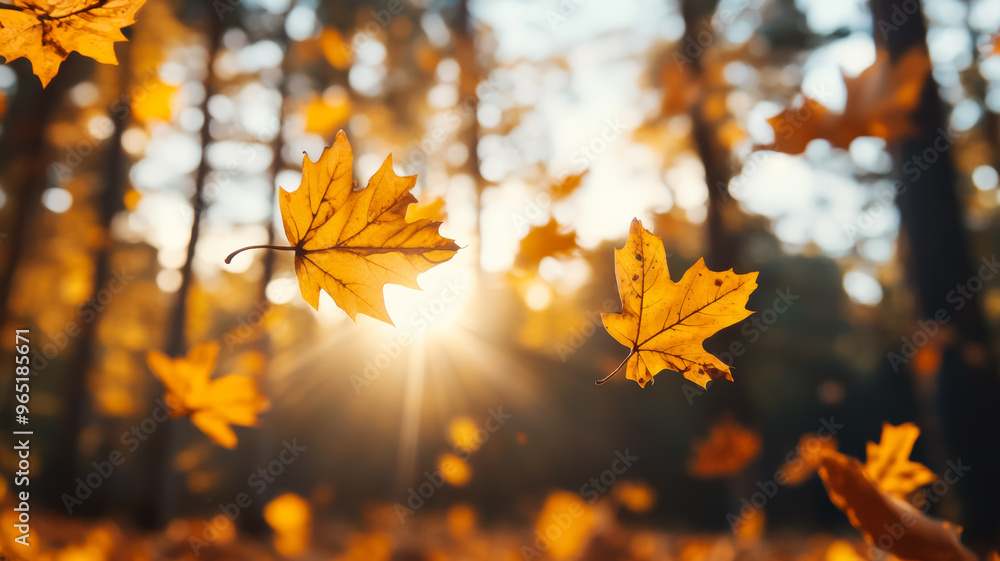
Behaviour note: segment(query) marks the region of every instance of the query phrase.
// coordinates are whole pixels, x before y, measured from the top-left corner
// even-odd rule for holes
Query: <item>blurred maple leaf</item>
[[[695,441],[693,447],[694,457],[689,461],[688,472],[698,477],[708,478],[732,475],[741,472],[750,461],[758,455],[761,449],[761,439],[755,431],[743,427],[731,419],[724,419],[710,428],[708,439]]]
[[[806,433],[800,439],[796,449],[796,454],[787,462],[782,465],[779,471],[784,474],[784,484],[791,485],[798,485],[810,477],[818,468],[824,453],[837,450],[837,441],[831,436],[819,436],[815,433]]]
[[[304,156],[302,184],[293,192],[280,189],[279,202],[286,235],[292,247],[252,246],[235,251],[226,258],[226,264],[242,250],[259,248],[295,251],[295,271],[302,296],[314,309],[318,309],[320,291],[324,289],[353,320],[361,313],[393,325],[383,298],[383,286],[392,283],[419,290],[416,276],[452,258],[460,246],[437,233],[441,223],[427,219],[408,222],[405,218],[407,207],[417,201],[410,191],[415,184],[416,176],[400,177],[393,172],[391,154],[370,180],[367,189],[356,192],[352,178],[353,154],[346,136],[341,130],[332,147],[326,148],[317,163]]]
[[[774,130],[776,139],[773,145],[765,148],[789,154],[801,154],[811,140],[825,139],[838,148],[847,149],[855,138],[863,136],[877,137],[890,141],[910,134],[914,131],[910,115],[919,103],[921,92],[930,68],[930,61],[921,48],[915,46],[893,65],[886,51],[879,50],[875,62],[855,78],[844,77],[847,96],[843,113],[835,114],[817,100],[806,97],[800,107],[786,110],[767,120]]]
[[[234,448],[238,439],[229,425],[254,426],[258,415],[269,407],[268,400],[260,394],[252,379],[240,376],[229,375],[209,380],[216,366],[219,349],[218,343],[212,342],[193,347],[186,357],[172,359],[157,351],[147,353],[147,364],[154,374],[166,387],[165,401],[172,408],[171,417],[190,415],[193,423],[217,443],[227,448]]]
[[[709,270],[701,258],[676,282],[671,281],[662,240],[645,229],[637,219],[633,219],[627,241],[622,249],[615,250],[616,276],[623,307],[622,313],[602,313],[604,326],[615,339],[632,350],[616,370],[597,383],[604,383],[627,365],[626,378],[637,381],[642,388],[660,371],[670,369],[682,373],[686,378],[704,388],[709,380],[732,379],[729,367],[703,348],[704,340],[724,328],[744,319],[753,313],[745,308],[749,296],[756,288],[757,273],[737,274],[732,271],[716,272]]]
[[[562,228],[553,218],[545,226],[533,226],[526,236],[521,240],[518,253],[515,260],[515,266],[520,269],[531,270],[536,269],[545,257],[567,256],[578,247],[576,241],[576,235],[575,231],[561,232]]]
[[[120,29],[135,23],[134,15],[146,0],[16,0],[13,4],[0,9],[0,53],[8,62],[23,57],[31,62],[33,71],[45,87],[57,73],[62,62],[73,50],[104,64],[118,65],[113,43],[126,40]]]
[[[896,426],[884,423],[880,443],[868,442],[866,449],[867,460],[864,466],[865,475],[885,493],[898,498],[903,498],[917,488],[935,481],[937,476],[924,465],[909,460],[912,448],[920,433],[919,428],[911,422]]]
[[[926,561],[958,560],[963,561],[976,559],[975,555],[961,545],[959,538],[961,528],[948,523],[925,516],[920,510],[880,488],[866,473],[867,469],[856,459],[837,452],[826,452],[822,458],[819,472],[831,502],[846,514],[851,524],[860,531],[867,543],[903,559]]]

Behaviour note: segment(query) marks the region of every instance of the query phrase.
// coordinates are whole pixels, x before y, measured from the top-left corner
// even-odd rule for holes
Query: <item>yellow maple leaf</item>
[[[269,407],[268,399],[260,395],[252,379],[231,374],[211,380],[211,373],[215,370],[219,349],[218,343],[212,342],[193,347],[186,357],[172,359],[157,351],[147,353],[147,364],[154,374],[166,387],[165,401],[171,408],[171,417],[190,415],[193,423],[216,442],[227,448],[234,448],[238,438],[229,425],[254,426],[258,415]]]
[[[662,240],[644,228],[638,220],[633,219],[625,247],[615,250],[616,276],[623,307],[622,313],[602,313],[604,326],[617,341],[631,349],[625,360],[610,374],[597,384],[604,383],[627,365],[626,376],[643,387],[660,371],[668,369],[682,373],[686,378],[705,388],[709,380],[732,379],[729,367],[703,348],[704,340],[724,328],[744,319],[753,313],[745,308],[749,296],[756,288],[757,272],[737,274],[730,270],[722,272],[710,271],[701,258],[675,283],[670,278]]]
[[[889,552],[901,559],[931,561],[972,561],[977,557],[961,545],[959,537],[961,528],[950,523],[929,517],[910,504],[884,491],[866,475],[866,468],[856,459],[834,451],[823,453],[819,473],[832,503],[845,513],[853,527],[859,530],[869,546],[869,559],[882,555],[875,548]]]
[[[826,139],[834,147],[847,149],[855,138],[863,136],[877,137],[890,141],[914,133],[910,114],[919,104],[921,92],[930,68],[930,60],[920,48],[916,47],[906,53],[895,63],[891,62],[887,52],[880,50],[874,63],[855,78],[843,77],[847,94],[844,111],[840,114],[833,113],[817,100],[805,98],[801,107],[785,110],[768,120],[775,132],[775,144],[766,148],[789,154],[798,154],[804,151],[809,142],[816,139]]]
[[[325,149],[317,163],[304,156],[302,181],[299,188],[290,192],[282,188],[279,193],[280,208],[286,235],[292,247],[252,246],[235,251],[225,259],[228,264],[240,251],[257,248],[295,251],[295,271],[302,296],[314,309],[318,309],[320,291],[324,289],[353,320],[361,313],[393,325],[383,298],[383,286],[392,283],[419,290],[416,279],[419,274],[450,259],[460,248],[454,241],[439,235],[440,222],[424,219],[408,222],[405,217],[407,206],[417,201],[411,192],[417,176],[399,177],[393,172],[391,154],[373,176],[364,190],[355,191],[352,176],[353,154],[346,136],[342,130],[337,136],[333,146]]]
[[[428,219],[441,222],[445,221],[447,217],[447,211],[444,198],[439,197],[429,200],[431,201],[414,203],[407,208],[406,215],[406,221],[412,221],[422,219]]]
[[[134,15],[146,0],[15,0],[12,6],[0,10],[0,53],[8,62],[23,57],[30,61],[44,88],[57,73],[62,62],[73,50],[104,64],[118,65],[113,43],[126,40],[120,29],[134,23]]]
[[[515,262],[516,267],[527,270],[536,269],[544,257],[552,257],[567,256],[577,249],[576,235],[574,231],[565,232],[555,219],[551,219],[546,225],[532,227],[526,236],[521,240],[519,249]]]
[[[897,426],[884,423],[880,443],[868,442],[866,450],[867,458],[864,468],[865,474],[884,492],[895,497],[902,498],[920,487],[934,482],[937,478],[933,472],[922,464],[908,460],[913,446],[920,433],[919,427],[912,423],[907,423]]]

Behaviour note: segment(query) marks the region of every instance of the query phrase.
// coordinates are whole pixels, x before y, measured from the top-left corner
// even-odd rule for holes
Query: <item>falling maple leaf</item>
[[[912,448],[920,433],[919,427],[912,423],[895,426],[884,423],[880,443],[868,442],[866,449],[867,458],[864,467],[865,475],[885,493],[898,498],[902,498],[920,487],[934,482],[937,477],[932,471],[922,464],[909,460]]]
[[[707,440],[696,440],[693,444],[694,455],[688,465],[688,472],[695,476],[705,478],[722,477],[736,474],[743,470],[749,462],[759,454],[761,449],[761,438],[755,431],[743,427],[731,419],[724,419],[710,428]]]
[[[154,374],[166,387],[165,401],[171,408],[171,417],[190,415],[193,423],[216,442],[227,448],[234,448],[238,439],[229,425],[251,426],[257,423],[257,415],[269,407],[268,400],[260,395],[253,381],[243,376],[229,375],[214,379],[209,379],[215,369],[219,350],[219,343],[212,342],[193,347],[186,357],[172,359],[157,351],[147,353],[147,364]]]
[[[977,558],[970,551],[963,547],[959,539],[961,529],[948,522],[930,518],[909,503],[885,492],[866,475],[866,468],[856,459],[837,452],[827,452],[822,458],[819,473],[832,503],[846,514],[852,526],[859,530],[870,547],[881,549],[903,559],[926,561],[943,561],[947,560],[970,561]]]
[[[670,369],[682,373],[686,378],[704,388],[709,380],[732,379],[729,367],[702,347],[705,339],[722,329],[744,319],[753,313],[745,308],[749,296],[756,288],[757,273],[737,274],[730,270],[722,272],[710,271],[701,258],[676,283],[671,280],[661,239],[642,227],[638,219],[633,219],[625,246],[615,251],[616,276],[623,307],[622,313],[602,313],[604,326],[615,339],[632,350],[624,361],[610,374],[597,384],[604,383],[627,365],[626,378],[637,381],[642,388],[661,370]]]
[[[873,64],[855,78],[843,77],[847,95],[844,111],[837,115],[819,101],[806,97],[800,107],[785,110],[768,120],[775,132],[775,143],[766,148],[789,154],[801,154],[812,140],[825,139],[838,148],[847,149],[855,138],[863,136],[877,137],[890,141],[911,134],[914,130],[910,115],[919,103],[923,85],[930,69],[930,60],[920,48],[913,48],[893,64],[887,52],[880,50]]]
[[[825,453],[837,450],[837,441],[830,435],[820,436],[815,433],[806,433],[801,438],[791,459],[785,463],[779,468],[779,472],[783,475],[782,484],[797,485],[803,482],[816,472]]]
[[[526,236],[521,240],[519,250],[515,262],[516,268],[528,270],[536,269],[544,257],[554,257],[569,256],[577,247],[575,231],[563,232],[564,228],[557,223],[553,218],[546,225],[532,227]]]
[[[40,79],[44,88],[57,73],[62,62],[73,50],[104,64],[118,65],[113,43],[126,40],[120,29],[135,23],[134,15],[146,0],[17,0],[10,6],[0,10],[0,53],[8,62],[23,57],[31,62],[33,71]]]
[[[452,240],[441,236],[437,231],[442,223],[426,219],[409,222],[405,219],[406,208],[416,200],[410,191],[415,184],[416,176],[400,177],[393,172],[391,154],[373,176],[364,190],[355,191],[352,176],[352,150],[344,132],[340,130],[332,147],[326,148],[317,163],[304,156],[302,183],[298,189],[290,192],[282,188],[278,196],[286,235],[292,246],[251,246],[235,251],[226,258],[226,264],[241,251],[258,248],[294,251],[296,272],[302,296],[314,309],[318,309],[320,291],[325,290],[354,321],[358,312],[393,325],[384,303],[383,286],[392,283],[419,290],[416,277],[434,266],[450,260],[460,247]]]

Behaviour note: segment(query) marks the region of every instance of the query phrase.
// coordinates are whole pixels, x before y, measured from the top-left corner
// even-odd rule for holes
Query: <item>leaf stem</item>
[[[298,249],[293,246],[279,246],[266,244],[264,245],[255,245],[244,247],[233,252],[226,257],[225,262],[228,265],[236,255],[246,250],[257,249],[268,249],[286,251],[295,251]]]
[[[601,385],[607,382],[619,372],[627,363],[630,358],[636,353],[638,349],[634,346],[629,354],[618,366],[615,370],[601,380],[595,382],[595,385]]]

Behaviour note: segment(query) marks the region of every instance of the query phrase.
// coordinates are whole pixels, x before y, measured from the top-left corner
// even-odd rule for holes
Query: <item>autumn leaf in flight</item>
[[[661,371],[667,369],[682,373],[686,378],[705,388],[709,380],[732,379],[729,367],[704,349],[703,344],[706,339],[720,330],[744,319],[753,313],[744,307],[756,286],[757,273],[737,274],[731,270],[722,272],[709,271],[702,258],[690,268],[677,283],[670,279],[662,240],[644,228],[638,220],[634,218],[625,247],[615,251],[616,278],[623,307],[623,312],[602,314],[604,326],[616,340],[630,349],[630,353],[617,369],[598,383],[604,383],[625,366],[627,379],[635,380],[642,387]]]
[[[515,261],[515,266],[520,269],[527,270],[536,270],[544,257],[561,257],[568,256],[578,248],[576,241],[576,233],[572,231],[567,231],[553,218],[546,225],[532,227],[527,234],[521,241]]]
[[[711,428],[707,439],[693,442],[693,455],[688,464],[688,472],[697,477],[708,478],[728,476],[739,473],[761,452],[761,437],[754,431],[743,427],[731,419],[724,419]]]
[[[932,483],[937,479],[935,474],[924,465],[909,460],[912,448],[920,433],[919,427],[912,423],[895,426],[884,423],[880,443],[868,442],[866,450],[867,460],[864,466],[865,474],[886,493],[899,498],[903,498],[920,487]]]
[[[333,146],[325,149],[317,163],[304,156],[302,183],[295,191],[279,190],[279,203],[286,235],[292,246],[253,246],[238,250],[227,257],[227,264],[238,253],[246,249],[259,248],[294,251],[296,272],[302,296],[314,309],[318,309],[321,289],[331,295],[337,305],[354,320],[359,313],[393,324],[384,303],[383,286],[392,283],[419,290],[416,276],[454,257],[460,246],[437,233],[441,223],[430,219],[406,220],[407,206],[417,201],[410,191],[415,186],[416,176],[400,177],[393,172],[391,154],[385,161],[364,190],[355,190],[352,178],[352,150],[345,134],[340,131]]]
[[[57,73],[62,62],[73,50],[104,64],[118,65],[113,43],[126,40],[120,29],[135,23],[134,15],[146,0],[15,0],[13,4],[0,9],[0,55],[9,62],[23,56],[31,62],[33,71],[45,87]]]
[[[961,527],[927,516],[915,505],[901,498],[915,489],[936,479],[926,467],[909,461],[910,449],[920,430],[911,423],[897,427],[885,425],[881,444],[875,445],[869,443],[867,463],[863,465],[856,459],[834,451],[823,452],[819,473],[832,503],[847,515],[849,521],[862,535],[871,548],[882,549],[902,559],[930,561],[970,561],[977,558],[959,542]],[[873,557],[879,552],[871,551]]]
[[[793,155],[802,153],[813,139],[826,139],[834,147],[848,149],[854,139],[863,136],[877,137],[890,141],[912,134],[914,130],[911,114],[919,103],[922,90],[930,68],[930,61],[922,49],[914,47],[894,63],[890,61],[888,52],[880,50],[874,63],[855,78],[844,77],[847,97],[843,112],[837,115],[820,101],[806,97],[800,107],[785,110],[768,120],[775,132],[775,143],[765,148]]]
[[[165,401],[171,408],[171,417],[190,415],[193,423],[217,443],[227,448],[233,448],[237,443],[237,436],[229,425],[252,426],[256,424],[257,416],[269,407],[268,400],[260,394],[253,380],[243,376],[231,375],[210,379],[216,367],[219,345],[213,342],[193,347],[186,357],[172,359],[157,351],[148,352],[147,363],[154,374],[166,387]]]

